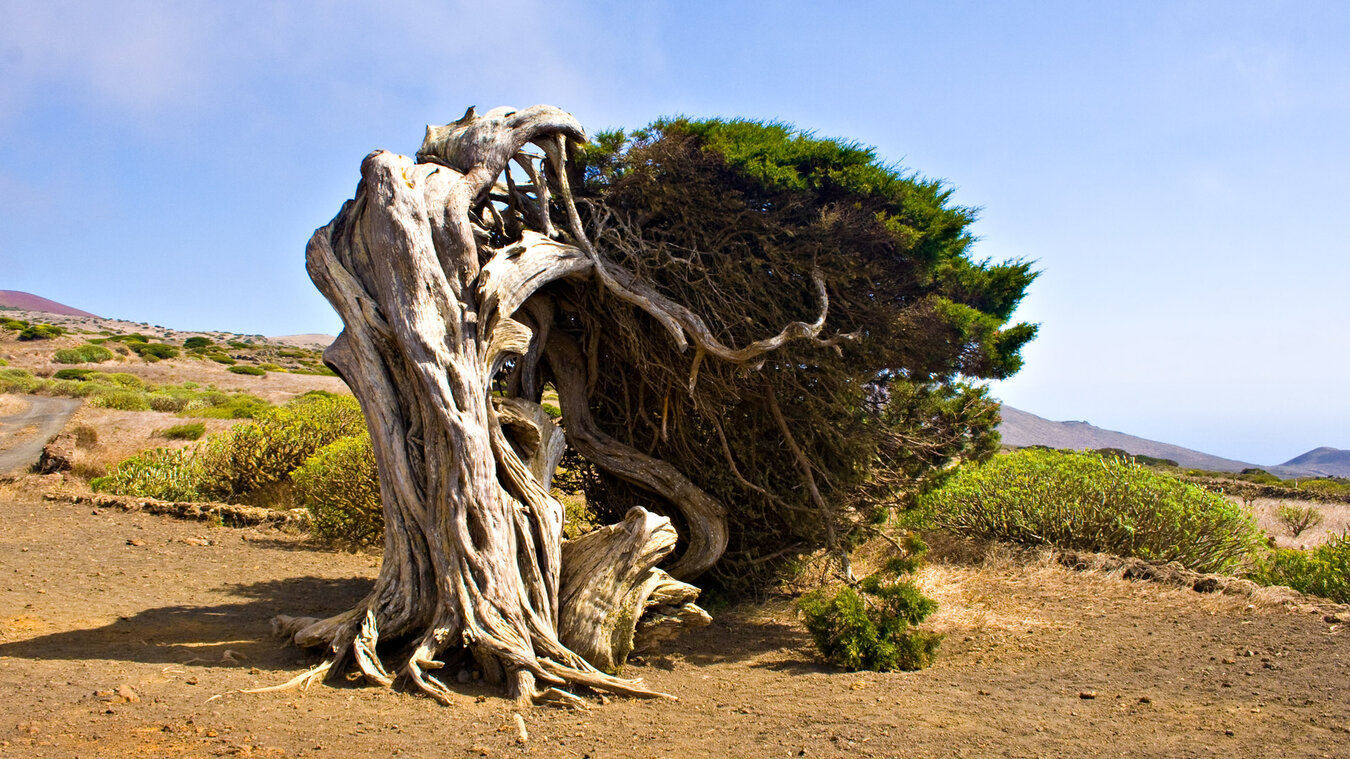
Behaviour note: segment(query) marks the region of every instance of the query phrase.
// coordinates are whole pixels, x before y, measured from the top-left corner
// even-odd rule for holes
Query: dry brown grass
[[[1282,499],[1256,498],[1248,504],[1254,515],[1260,528],[1275,539],[1277,546],[1283,548],[1308,548],[1323,544],[1333,535],[1338,535],[1350,529],[1350,504]],[[1310,507],[1322,513],[1324,518],[1321,524],[1311,527],[1295,538],[1291,536],[1276,514],[1281,505],[1300,507]],[[1232,498],[1235,502],[1243,503],[1240,499]]]
[[[21,413],[29,408],[29,403],[23,396],[19,396],[7,394],[0,394],[0,416],[7,416]]]

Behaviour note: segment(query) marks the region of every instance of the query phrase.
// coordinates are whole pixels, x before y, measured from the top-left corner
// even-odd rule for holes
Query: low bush
[[[128,411],[148,411],[152,409],[145,393],[129,390],[112,390],[91,396],[89,404],[94,407]]]
[[[198,485],[201,479],[201,466],[193,448],[172,449],[158,448],[137,455],[120,462],[105,476],[90,480],[90,486],[95,491],[176,501],[201,500]]]
[[[134,342],[129,343],[129,347],[146,361],[152,362],[177,357],[180,353],[179,349],[173,346],[161,343]]]
[[[1218,495],[1125,460],[1091,454],[1033,450],[1023,450],[962,470],[942,487],[919,498],[938,527],[977,536],[1031,545],[1045,545],[1176,562],[1201,572],[1229,572],[1248,566],[1264,543],[1261,533],[1243,509]]]
[[[893,560],[882,570],[865,578],[855,586],[847,586],[831,594],[822,589],[805,596],[797,602],[808,630],[819,651],[830,662],[849,670],[919,670],[931,664],[942,638],[940,634],[914,629],[936,610],[937,603],[924,595],[913,582],[903,578],[913,572],[926,549],[916,536],[908,540],[906,555]]]
[[[377,471],[369,434],[363,434],[338,440],[324,447],[289,475],[295,488],[296,499],[312,514],[311,530],[316,537],[324,541],[355,547],[375,545],[383,535],[383,512]]]
[[[180,415],[199,418],[239,419],[256,418],[273,406],[268,401],[246,393],[227,394],[217,391],[207,391],[188,403]]]
[[[53,361],[57,363],[69,364],[88,363],[100,363],[112,359],[115,355],[109,350],[99,345],[87,344],[75,348],[56,350],[53,356]]]
[[[205,348],[215,344],[210,339],[202,336],[195,336],[187,338],[184,342],[184,348],[191,350]]]
[[[1252,580],[1265,585],[1285,585],[1302,592],[1320,596],[1339,603],[1350,603],[1350,531],[1330,538],[1326,543],[1308,550],[1277,549],[1259,563],[1255,571],[1250,574]]]
[[[354,398],[329,394],[322,396],[302,396],[282,407],[265,409],[254,422],[237,425],[208,438],[197,446],[166,453],[157,449],[120,462],[108,476],[99,480],[99,487],[106,492],[180,500],[243,500],[260,491],[274,492],[279,485],[289,488],[289,474],[322,448],[339,439],[364,433],[364,419]]]
[[[92,374],[96,374],[95,370],[67,368],[58,370],[53,374],[53,378],[59,380],[78,380],[82,381],[88,378]]]
[[[242,375],[263,376],[266,374],[266,370],[256,366],[242,365],[235,365],[228,368],[229,372]]]
[[[259,365],[261,369],[267,372],[286,372],[285,368],[279,365],[272,363],[266,363],[266,362]]]
[[[164,438],[174,440],[199,440],[205,433],[205,424],[200,422],[189,423],[173,426],[163,430],[158,431],[157,435]]]
[[[22,320],[5,317],[0,319],[0,327],[15,331],[21,331],[29,326],[29,322]]]
[[[207,353],[206,357],[218,363],[228,365],[232,365],[237,363],[235,359],[223,353]]]
[[[26,341],[52,339],[61,336],[66,331],[59,326],[48,324],[30,324],[22,329],[18,336],[18,340]]]
[[[1292,538],[1296,538],[1308,529],[1319,525],[1325,520],[1322,511],[1310,505],[1300,506],[1292,506],[1282,503],[1276,509],[1276,517]]]

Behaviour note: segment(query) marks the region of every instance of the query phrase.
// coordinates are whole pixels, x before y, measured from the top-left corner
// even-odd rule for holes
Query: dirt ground
[[[343,610],[363,595],[377,569],[378,556],[323,551],[281,531],[230,528],[34,499],[13,487],[0,488],[0,686],[6,709],[0,720],[0,755],[22,757],[392,756],[690,757],[849,756],[979,757],[1092,756],[1183,757],[1231,756],[1350,757],[1350,647],[1344,618],[1068,570],[1037,556],[942,549],[921,580],[943,607],[930,623],[948,635],[935,667],[918,673],[847,673],[821,664],[787,600],[713,610],[716,622],[627,670],[679,701],[611,700],[585,711],[516,707],[485,686],[468,682],[450,708],[413,695],[369,687],[320,685],[303,692],[248,694],[240,690],[285,682],[315,659],[270,637],[269,618],[278,613],[317,615]],[[520,742],[515,715],[522,715],[529,739]]]

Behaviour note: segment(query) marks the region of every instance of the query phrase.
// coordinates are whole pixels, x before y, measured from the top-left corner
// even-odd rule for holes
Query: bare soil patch
[[[9,695],[7,716],[0,720],[0,752],[7,756],[591,756],[1157,756],[1350,756],[1350,656],[1345,623],[1303,611],[1068,570],[1040,556],[946,550],[923,572],[922,583],[943,605],[931,623],[948,635],[936,666],[918,673],[846,673],[820,664],[787,599],[714,610],[715,623],[680,640],[668,653],[643,659],[627,670],[680,701],[612,701],[584,712],[518,708],[479,683],[458,684],[458,701],[448,709],[423,698],[376,688],[319,686],[304,692],[244,694],[241,689],[284,682],[315,660],[270,638],[269,618],[278,613],[325,614],[348,608],[371,586],[379,556],[321,551],[297,536],[269,530],[227,528],[60,502],[36,502],[12,490],[0,493],[0,691]],[[519,743],[514,716],[525,721],[529,741]]]

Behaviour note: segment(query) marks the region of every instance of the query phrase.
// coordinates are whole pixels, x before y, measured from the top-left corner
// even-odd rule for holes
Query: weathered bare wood
[[[361,401],[379,469],[386,528],[384,559],[373,589],[356,607],[326,619],[278,617],[277,630],[301,646],[327,646],[329,660],[286,686],[353,671],[384,687],[401,681],[444,703],[451,702],[449,688],[432,674],[456,651],[466,651],[487,681],[504,683],[515,698],[579,705],[567,688],[584,687],[637,696],[661,695],[615,675],[634,646],[651,646],[681,626],[705,624],[709,617],[694,604],[699,589],[671,577],[692,578],[715,564],[728,542],[725,508],[668,465],[603,436],[591,420],[585,390],[601,367],[554,324],[561,317],[549,285],[560,280],[601,287],[658,320],[681,348],[692,341],[699,352],[689,381],[692,394],[702,356],[748,363],[791,338],[819,339],[829,302],[820,284],[821,316],[739,349],[719,343],[700,317],[601,256],[584,233],[568,181],[567,143],[586,139],[583,129],[569,114],[548,105],[519,110],[500,108],[428,130],[416,160],[378,150],[365,158],[356,195],[309,243],[306,264],[312,279],[341,316],[346,327],[324,356]],[[679,540],[670,519],[636,508],[622,522],[565,544],[562,538],[563,507],[548,491],[565,444],[564,434],[537,403],[547,376],[558,386],[567,441],[598,465],[658,494],[679,511],[688,543],[666,573],[656,567]],[[387,668],[379,645],[396,639],[405,659]],[[531,180],[518,185],[505,169],[514,160]],[[567,220],[556,226],[549,214],[561,204]],[[528,143],[542,148],[545,158],[521,152]]]

